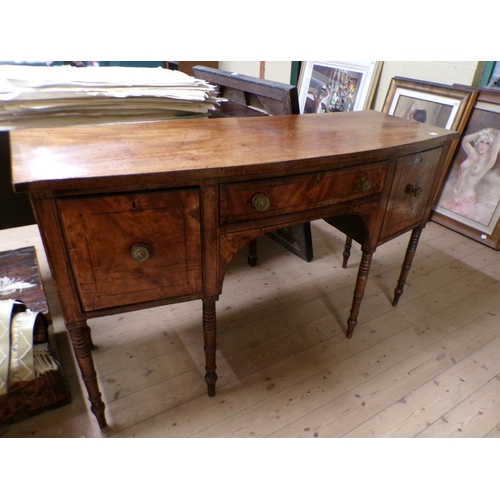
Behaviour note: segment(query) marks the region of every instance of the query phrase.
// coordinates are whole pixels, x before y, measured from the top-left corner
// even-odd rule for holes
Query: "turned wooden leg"
[[[80,369],[82,378],[85,384],[88,394],[88,398],[91,404],[91,411],[95,416],[101,429],[107,426],[105,415],[105,407],[99,389],[91,351],[91,347],[89,339],[88,329],[87,325],[79,327],[68,329],[76,358]]]
[[[206,373],[205,378],[207,385],[207,391],[209,396],[211,397],[215,396],[215,385],[217,380],[216,367],[216,312],[215,299],[203,299],[203,332],[204,336],[205,366]]]
[[[95,346],[92,339],[91,332],[90,326],[89,328],[88,325],[85,325],[85,330],[88,337],[90,348],[92,351],[95,347]]]
[[[358,316],[361,303],[367,283],[373,252],[367,252],[363,251],[358,273],[350,315],[348,319],[346,337],[351,338],[355,327],[357,323],[357,316]]]
[[[343,260],[342,267],[345,268],[347,267],[348,261],[349,260],[352,243],[352,238],[348,236],[346,238],[344,250],[343,255]]]
[[[251,240],[248,246],[248,257],[247,255],[248,264],[252,267],[254,267],[257,263],[257,240],[256,238],[252,240]]]
[[[420,227],[416,228],[412,231],[409,243],[406,252],[399,279],[397,285],[394,292],[394,296],[392,304],[393,306],[397,306],[399,299],[403,292],[404,287],[412,264],[413,259],[415,255],[419,240],[422,231],[425,226]]]

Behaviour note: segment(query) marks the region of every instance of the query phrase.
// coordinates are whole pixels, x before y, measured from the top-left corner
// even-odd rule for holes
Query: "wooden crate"
[[[7,394],[0,396],[0,426],[4,426],[24,419],[44,411],[68,404],[71,400],[71,395],[62,368],[59,364],[59,369],[43,373],[40,377],[30,381],[16,382],[10,385]],[[16,299],[25,303],[28,308],[34,312],[42,312],[46,321],[41,321],[34,334],[34,344],[48,344],[48,349],[53,358],[59,363],[55,348],[51,343],[48,330],[51,320],[40,274],[35,247],[31,246],[13,250],[0,252],[0,278],[5,276],[33,284],[36,286],[4,296],[0,296],[0,299]]]

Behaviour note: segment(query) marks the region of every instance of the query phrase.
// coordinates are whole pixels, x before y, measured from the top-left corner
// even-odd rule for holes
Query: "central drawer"
[[[258,181],[238,182],[220,185],[220,224],[222,225],[288,214],[318,208],[372,195],[382,191],[388,162],[378,162],[362,168],[354,168],[332,171],[324,171],[316,173],[281,177]]]
[[[200,210],[199,189],[176,190],[57,199],[71,263],[83,310],[88,311],[177,297],[202,292]]]

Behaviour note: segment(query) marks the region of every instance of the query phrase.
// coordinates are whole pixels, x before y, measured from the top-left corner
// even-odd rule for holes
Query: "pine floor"
[[[226,277],[223,292],[218,303],[218,373],[217,394],[213,399],[206,396],[200,301],[95,319],[89,322],[97,348],[93,351],[109,427],[101,431],[91,414],[63,324],[36,225],[0,231],[0,250],[36,245],[54,323],[54,337],[71,388],[73,403],[1,429],[0,437],[159,437],[171,438],[194,437],[291,437],[500,437],[500,253],[432,222],[424,230],[404,294],[395,309],[390,303],[409,236],[405,235],[377,248],[357,326],[351,340],[344,337],[360,255],[359,248],[354,246],[348,269],[341,269],[344,236],[321,220],[313,222],[314,260],[307,264],[266,237],[259,239],[259,265],[248,268],[244,252],[236,257]]]

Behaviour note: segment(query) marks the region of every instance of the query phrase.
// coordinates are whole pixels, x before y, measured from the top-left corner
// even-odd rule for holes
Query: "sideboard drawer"
[[[433,186],[435,179],[438,174],[437,167],[441,158],[442,147],[400,157],[397,163],[395,177],[387,208],[381,236],[382,240],[423,221],[423,217],[431,202],[430,198],[433,194]]]
[[[384,184],[387,162],[380,162],[361,168],[353,168],[270,179],[259,181],[238,182],[220,185],[220,225],[246,221],[287,214],[340,203],[354,199],[361,198],[381,192]]]
[[[198,189],[179,190],[83,197],[63,198],[58,199],[58,205],[74,274],[83,310],[89,311],[198,293],[202,291],[200,204]]]

